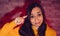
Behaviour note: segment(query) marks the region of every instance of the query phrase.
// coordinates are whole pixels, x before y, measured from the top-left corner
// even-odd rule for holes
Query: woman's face
[[[40,8],[38,7],[34,7],[31,12],[30,19],[31,22],[33,26],[40,26],[42,24],[43,20],[43,16]]]

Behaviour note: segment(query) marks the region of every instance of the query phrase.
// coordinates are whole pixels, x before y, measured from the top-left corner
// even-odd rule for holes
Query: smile
[[[34,24],[39,24],[40,22],[36,23]]]

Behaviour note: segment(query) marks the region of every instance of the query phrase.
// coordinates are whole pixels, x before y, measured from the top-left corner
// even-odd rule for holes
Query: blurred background
[[[26,11],[26,7],[27,8],[29,4],[33,2],[33,0],[0,0],[0,28],[3,27],[4,24],[8,22],[10,22],[14,19],[19,16],[24,16]],[[60,0],[34,0],[34,2],[38,2],[39,3],[43,6],[47,20],[48,21],[50,26],[56,30],[57,34],[57,36],[60,36]],[[23,14],[22,15],[22,13],[23,13]]]

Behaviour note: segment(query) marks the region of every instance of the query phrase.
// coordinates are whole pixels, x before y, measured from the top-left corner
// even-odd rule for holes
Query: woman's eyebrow
[[[37,12],[37,13],[41,13],[39,12],[41,11]]]
[[[31,15],[33,15],[32,13]]]

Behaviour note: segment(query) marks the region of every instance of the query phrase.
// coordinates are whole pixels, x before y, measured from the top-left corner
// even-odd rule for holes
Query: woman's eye
[[[38,16],[41,16],[41,14],[38,14]]]
[[[29,17],[32,18],[34,18],[34,16]]]

